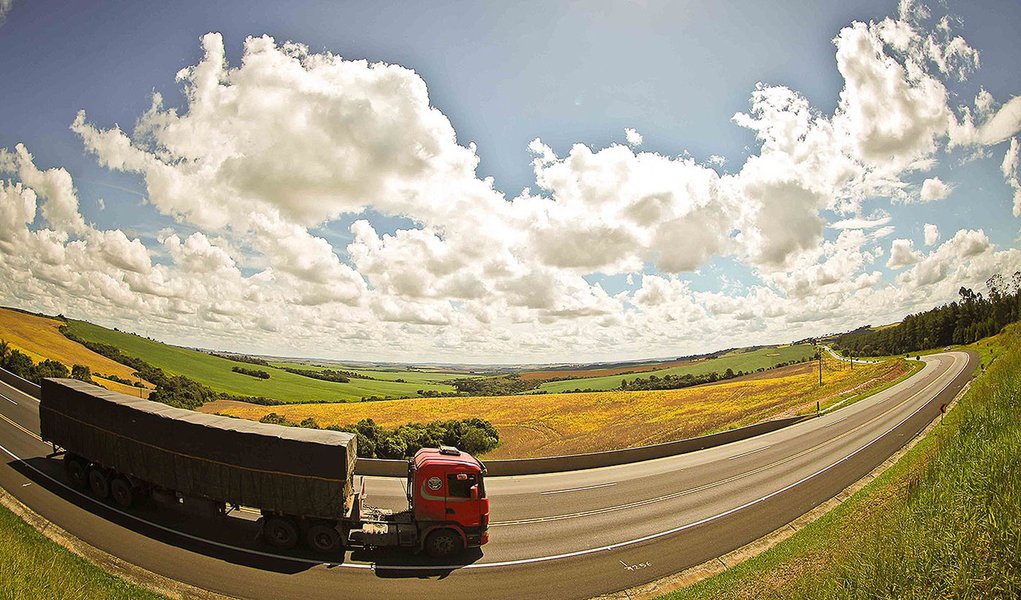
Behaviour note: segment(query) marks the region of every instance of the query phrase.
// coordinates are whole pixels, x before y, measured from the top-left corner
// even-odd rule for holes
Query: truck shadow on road
[[[120,556],[144,567],[148,561],[143,559],[148,555],[157,563],[167,560],[164,544],[235,564],[283,574],[296,574],[321,565],[329,569],[340,567],[348,560],[344,553],[326,557],[304,549],[281,551],[259,543],[258,515],[249,513],[214,519],[181,506],[167,505],[148,499],[129,509],[123,509],[109,500],[102,500],[71,486],[60,460],[36,457],[9,462],[9,466],[33,483],[62,499],[69,505],[56,504],[49,513],[40,515],[59,524],[74,522],[79,526],[71,533],[87,541],[98,538],[117,548],[132,548],[132,554]],[[481,558],[481,550],[474,547],[455,559],[433,559],[424,554],[413,554],[405,551],[385,549],[371,551],[360,549],[350,553],[350,560],[373,564],[373,572],[380,578],[445,578],[452,572]],[[114,531],[113,537],[102,521],[113,523],[128,531]],[[133,533],[150,539],[140,540]]]
[[[233,563],[263,570],[289,574],[301,572],[328,561],[309,552],[307,557],[298,551],[283,557],[275,550],[259,544],[257,538],[259,529],[254,520],[230,517],[212,520],[175,506],[167,506],[147,500],[129,509],[122,509],[108,500],[102,500],[71,487],[64,474],[62,462],[37,456],[7,464],[34,483],[66,501],[74,507],[56,505],[55,513],[41,515],[59,523],[76,522],[79,526],[73,533],[89,542],[89,532],[118,547],[131,547],[140,560],[148,551],[158,560],[165,559],[165,549],[159,548],[161,543]],[[123,536],[121,543],[102,527],[102,523],[91,521],[91,515],[157,542],[150,545],[127,532],[114,532]],[[131,560],[143,566],[145,561]],[[131,555],[121,557],[131,559]]]
[[[482,558],[484,552],[479,548],[470,548],[455,558],[435,559],[423,553],[415,554],[397,549],[379,549],[372,551],[359,549],[351,553],[352,560],[374,562],[374,571],[377,577],[388,579],[444,579],[454,572],[476,562]]]

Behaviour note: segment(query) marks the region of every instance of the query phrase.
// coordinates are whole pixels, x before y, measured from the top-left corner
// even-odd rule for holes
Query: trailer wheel
[[[298,531],[294,524],[288,519],[280,517],[270,517],[264,522],[263,529],[263,535],[265,540],[271,545],[280,549],[289,549],[294,547],[298,540]]]
[[[105,499],[109,497],[110,493],[110,482],[109,477],[105,471],[101,468],[93,466],[88,472],[88,478],[89,488],[95,496],[101,499]]]
[[[110,487],[110,494],[116,503],[123,508],[130,508],[135,504],[136,498],[135,488],[124,477],[118,476],[113,478],[109,485]]]
[[[343,541],[341,536],[336,527],[325,524],[316,524],[309,527],[306,537],[307,545],[313,550],[319,553],[326,554],[331,554],[340,550],[343,546]]]
[[[84,489],[88,486],[89,482],[87,470],[87,463],[81,458],[72,454],[66,454],[63,459],[65,470],[68,477],[72,485],[80,489]]]
[[[426,540],[426,550],[431,557],[438,558],[443,558],[452,556],[463,550],[463,543],[457,533],[449,529],[441,529],[431,533]]]

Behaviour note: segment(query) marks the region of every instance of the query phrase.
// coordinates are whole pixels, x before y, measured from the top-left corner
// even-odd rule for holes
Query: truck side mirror
[[[479,498],[479,489],[477,484],[472,486],[471,487],[469,491],[470,495],[471,500],[478,500]]]

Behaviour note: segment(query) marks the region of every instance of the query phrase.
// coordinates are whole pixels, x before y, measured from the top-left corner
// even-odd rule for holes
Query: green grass
[[[1003,598],[1021,596],[1021,450],[1021,325],[1013,325],[1004,333],[969,346],[995,360],[943,423],[887,470],[844,503],[772,549],[721,574],[667,596],[670,600],[716,598]]]
[[[769,347],[749,351],[745,350],[737,350],[720,357],[681,366],[633,374],[574,379],[550,382],[540,385],[538,390],[553,393],[579,389],[608,390],[618,388],[623,379],[633,380],[637,377],[648,378],[651,374],[661,378],[666,375],[682,376],[686,374],[702,375],[714,372],[722,374],[729,368],[735,371],[752,372],[760,368],[769,368],[783,362],[796,361],[813,356],[815,352],[814,346],[806,344]]]
[[[355,401],[368,396],[416,397],[419,389],[442,391],[453,391],[454,387],[429,381],[413,381],[403,382],[353,379],[348,383],[328,382],[290,373],[275,367],[255,367],[270,372],[270,379],[264,380],[231,371],[232,367],[246,365],[198,351],[168,345],[135,335],[108,329],[87,322],[71,320],[69,324],[70,332],[83,339],[113,345],[128,355],[140,358],[170,374],[184,375],[217,391],[240,396],[261,396],[289,403],[295,403],[321,400],[334,402]]]
[[[102,570],[91,563],[49,540],[8,509],[0,506],[0,599],[51,599],[55,598],[100,599],[112,598],[157,599],[164,597],[129,583]]]

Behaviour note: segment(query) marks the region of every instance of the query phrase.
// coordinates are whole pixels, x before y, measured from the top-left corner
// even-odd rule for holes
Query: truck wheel
[[[99,467],[91,467],[88,472],[88,478],[89,488],[95,496],[101,499],[105,499],[109,497],[110,493],[110,482],[107,473]]]
[[[110,494],[116,503],[123,508],[130,508],[135,504],[136,496],[134,487],[124,477],[116,476],[110,483]]]
[[[324,524],[315,524],[310,527],[307,532],[306,541],[309,547],[316,552],[324,554],[331,554],[336,552],[343,547],[342,538],[336,527]]]
[[[66,454],[63,460],[66,473],[73,486],[80,489],[84,489],[89,484],[86,462],[81,458],[72,454]]]
[[[279,517],[270,517],[265,522],[263,526],[263,536],[270,545],[280,549],[289,549],[294,547],[298,540],[298,531],[294,524],[288,519]]]
[[[426,549],[429,555],[436,558],[443,558],[455,555],[463,550],[463,544],[457,533],[449,529],[443,529],[432,532],[428,537],[426,543]]]

